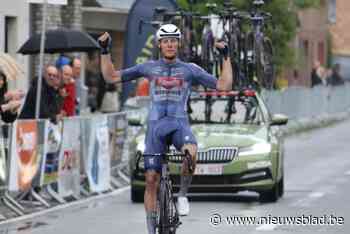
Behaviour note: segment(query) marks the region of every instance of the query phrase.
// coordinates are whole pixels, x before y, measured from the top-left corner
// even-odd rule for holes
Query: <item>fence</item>
[[[55,125],[46,120],[17,120],[11,125],[3,125],[1,134],[0,169],[1,196],[4,206],[0,206],[0,215],[6,207],[14,215],[22,215],[29,212],[33,209],[33,204],[46,208],[69,201],[79,199],[83,196],[89,196],[112,190],[123,185],[122,181],[117,181],[113,175],[119,174],[123,150],[127,133],[127,119],[125,111],[113,114],[84,117],[68,118]],[[3,214],[3,219],[10,218]]]
[[[140,114],[139,106],[145,106],[148,99],[136,99],[137,103],[129,111],[105,115],[95,115],[87,117],[80,117],[65,119],[58,125],[54,125],[45,120],[19,120],[11,125],[3,125],[1,129],[0,140],[0,196],[5,206],[0,206],[0,219],[11,218],[7,216],[1,217],[2,212],[5,207],[12,212],[12,216],[22,215],[33,211],[33,203],[42,208],[46,208],[84,197],[102,193],[124,185],[128,183],[128,178],[122,173],[121,168],[123,155],[128,154],[126,145],[128,127],[127,114],[132,117],[136,113]],[[348,111],[350,107],[350,84],[338,87],[318,87],[311,89],[293,87],[283,91],[264,91],[263,96],[269,108],[272,113],[282,113],[288,115],[290,119],[295,120]]]
[[[294,120],[317,117],[327,114],[334,114],[348,111],[350,107],[350,84],[345,84],[347,85],[333,87],[329,86],[317,86],[311,89],[310,88],[292,87],[282,91],[266,91],[262,94],[272,114],[273,113],[281,113],[287,115],[290,119]]]

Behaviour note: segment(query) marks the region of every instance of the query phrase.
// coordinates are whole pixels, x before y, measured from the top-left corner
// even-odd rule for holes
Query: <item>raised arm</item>
[[[224,57],[222,69],[221,76],[218,80],[217,84],[216,89],[220,91],[227,91],[232,90],[233,84],[233,73],[231,61],[228,55],[228,48],[225,44],[224,42],[216,42],[215,45]]]
[[[101,70],[104,78],[107,83],[111,83],[120,82],[121,80],[121,75],[120,71],[116,71],[113,64],[111,60],[111,57],[109,49],[111,44],[111,38],[108,32],[106,32],[98,38],[98,41],[101,48]]]
[[[217,90],[222,91],[227,91],[232,90],[233,80],[233,74],[231,62],[229,58],[225,58],[223,62],[223,66],[221,76],[218,81],[217,84]]]

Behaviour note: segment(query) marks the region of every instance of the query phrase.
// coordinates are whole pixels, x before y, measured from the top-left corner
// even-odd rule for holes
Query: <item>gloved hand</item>
[[[215,46],[221,55],[226,59],[228,58],[229,54],[229,49],[226,43],[222,41],[218,42],[217,43],[216,41]]]
[[[105,32],[105,33],[101,35],[98,39],[98,41],[100,48],[101,54],[107,55],[105,54],[110,54],[110,50],[112,42],[112,39],[108,32]]]

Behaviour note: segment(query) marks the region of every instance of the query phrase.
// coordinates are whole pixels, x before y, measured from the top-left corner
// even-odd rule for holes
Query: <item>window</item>
[[[16,17],[10,17],[6,16],[5,19],[5,41],[4,50],[6,53],[15,54],[16,54],[17,40],[17,26]]]
[[[336,0],[328,0],[328,19],[329,23],[336,23]]]
[[[302,50],[303,50],[303,54],[305,58],[308,57],[309,53],[309,41],[307,40],[303,40],[303,44],[301,45],[303,45]]]
[[[319,42],[318,45],[318,60],[319,60],[321,64],[325,64],[325,47],[323,42]]]

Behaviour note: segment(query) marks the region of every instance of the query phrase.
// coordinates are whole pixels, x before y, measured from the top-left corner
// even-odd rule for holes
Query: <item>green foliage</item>
[[[294,0],[294,4],[299,8],[303,8],[318,7],[320,6],[321,0]]]

